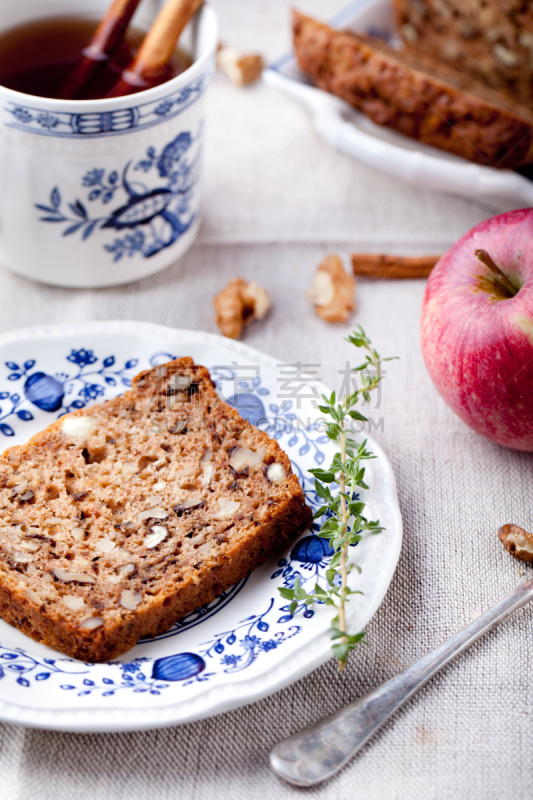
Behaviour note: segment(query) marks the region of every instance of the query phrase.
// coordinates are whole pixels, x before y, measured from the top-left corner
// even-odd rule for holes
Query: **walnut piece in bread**
[[[326,321],[331,323],[347,321],[355,307],[355,278],[346,272],[339,257],[335,255],[327,255],[315,272],[312,286],[307,293],[307,297],[315,306],[315,311],[317,315]]]
[[[528,562],[533,562],[533,535],[515,524],[506,524],[499,529],[498,535],[505,548],[513,555],[521,560]]]
[[[236,339],[240,338],[244,325],[255,319],[263,319],[267,313],[271,304],[268,292],[254,281],[247,282],[241,278],[235,278],[213,299],[216,315],[216,322],[222,334],[226,337]]]

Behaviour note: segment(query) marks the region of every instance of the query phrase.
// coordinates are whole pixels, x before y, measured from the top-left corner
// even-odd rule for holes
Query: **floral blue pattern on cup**
[[[175,243],[190,227],[197,215],[191,209],[199,173],[199,149],[191,161],[186,155],[195,140],[190,132],[181,132],[158,153],[153,146],[148,147],[145,156],[133,165],[130,159],[121,172],[94,167],[81,176],[81,186],[87,190],[85,203],[78,198],[65,200],[59,186],[52,187],[48,203],[35,203],[41,222],[62,224],[62,236],[79,235],[84,242],[97,230],[111,229],[121,234],[103,245],[103,249],[111,255],[114,263],[126,256],[131,259],[137,252],[147,259]],[[140,178],[152,172],[157,175],[157,184],[150,187]],[[117,203],[111,211],[104,207],[116,199]],[[86,204],[93,203],[97,205],[96,214]]]

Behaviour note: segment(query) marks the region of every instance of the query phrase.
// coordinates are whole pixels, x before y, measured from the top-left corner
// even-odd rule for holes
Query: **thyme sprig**
[[[329,417],[326,429],[327,436],[338,444],[340,450],[334,456],[329,469],[309,469],[315,479],[315,491],[323,502],[314,515],[314,519],[325,517],[318,535],[328,541],[333,552],[326,574],[326,587],[316,584],[313,591],[307,593],[297,577],[293,588],[279,588],[282,597],[290,601],[289,613],[294,614],[301,603],[308,607],[319,602],[333,607],[337,610],[332,623],[333,652],[339,662],[339,669],[343,669],[350,653],[364,637],[364,632],[349,634],[346,628],[346,608],[350,595],[362,593],[349,587],[348,578],[353,570],[361,571],[359,566],[349,559],[349,548],[361,540],[363,530],[377,535],[383,528],[378,520],[370,520],[364,515],[365,503],[359,500],[358,489],[369,489],[365,481],[365,462],[376,457],[367,447],[367,439],[359,445],[352,436],[350,421],[367,422],[367,418],[354,408],[362,400],[369,404],[372,392],[377,388],[383,377],[382,364],[391,358],[382,359],[372,346],[362,327],[358,327],[346,340],[356,347],[366,350],[364,362],[349,371],[361,374],[361,386],[339,398],[334,391],[330,397],[323,395],[324,404],[319,406],[320,411]],[[338,492],[332,493],[332,485],[338,485]]]

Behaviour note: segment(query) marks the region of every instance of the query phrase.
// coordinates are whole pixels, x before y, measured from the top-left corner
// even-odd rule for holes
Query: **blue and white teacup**
[[[125,97],[85,101],[54,100],[20,93],[0,86],[0,263],[18,274],[48,284],[71,287],[101,287],[125,283],[151,275],[175,261],[188,249],[198,232],[200,205],[199,177],[202,148],[205,93],[212,76],[217,45],[217,23],[213,8],[203,5],[191,26],[190,35],[194,64],[184,72],[158,87]],[[109,0],[0,0],[2,31],[33,19],[69,14],[101,18]],[[145,0],[134,21],[140,28],[148,28],[159,6],[155,0]]]

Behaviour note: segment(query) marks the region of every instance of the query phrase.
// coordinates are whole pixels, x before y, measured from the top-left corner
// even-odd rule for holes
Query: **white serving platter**
[[[385,127],[376,124],[342,100],[313,86],[309,78],[302,73],[293,54],[288,53],[265,70],[263,74],[266,83],[283,91],[303,103],[312,114],[314,127],[322,138],[335,148],[358,161],[408,183],[479,200],[494,210],[501,211],[533,205],[533,181],[513,170],[499,170],[475,164],[416,141]],[[394,41],[394,27],[391,0],[355,0],[329,22],[333,27],[374,34]]]

